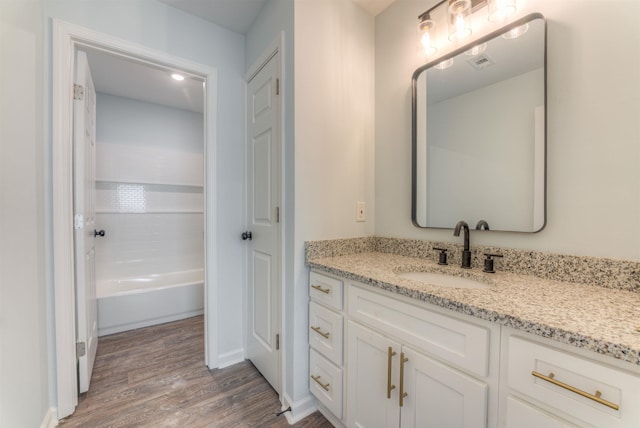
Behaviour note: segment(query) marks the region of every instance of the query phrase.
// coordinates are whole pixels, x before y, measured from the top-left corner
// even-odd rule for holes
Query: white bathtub
[[[152,325],[164,323],[203,314],[204,310],[204,269],[107,280],[97,282],[98,318],[98,335],[101,336]]]

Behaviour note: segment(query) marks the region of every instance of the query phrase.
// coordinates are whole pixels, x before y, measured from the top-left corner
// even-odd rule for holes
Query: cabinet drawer
[[[546,405],[567,413],[595,426],[611,428],[620,427],[640,427],[640,408],[639,404],[640,390],[640,377],[580,356],[526,340],[516,336],[510,336],[508,346],[507,380],[509,387]]]
[[[310,275],[310,291],[309,291],[311,300],[322,304],[337,310],[341,311],[343,307],[343,281],[315,272],[311,272]]]
[[[543,411],[530,404],[510,396],[507,398],[506,415],[506,428],[577,428],[577,426],[569,423]]]
[[[348,308],[349,314],[353,319],[399,338],[417,348],[450,363],[468,370],[473,373],[484,377],[488,376],[489,356],[489,343],[491,332],[488,328],[473,324],[420,307],[416,306],[355,286],[349,286]]]
[[[328,360],[313,349],[310,349],[310,390],[313,395],[335,415],[338,419],[342,419],[343,409],[343,374],[342,369],[337,367]]]
[[[309,342],[310,346],[322,354],[337,365],[342,366],[343,350],[343,316],[313,302],[309,304]]]

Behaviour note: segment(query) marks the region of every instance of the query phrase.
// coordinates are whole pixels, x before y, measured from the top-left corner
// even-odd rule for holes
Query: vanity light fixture
[[[488,0],[488,17],[489,21],[494,22],[504,22],[516,12],[516,0]]]
[[[418,16],[419,23],[418,28],[421,49],[426,59],[434,55],[439,51],[438,26],[436,20],[444,18],[444,13],[435,15],[435,11],[442,5],[446,5],[446,12],[448,23],[448,29],[446,33],[450,41],[457,44],[463,41],[472,34],[471,17],[480,10],[486,8],[488,12],[488,20],[492,22],[504,22],[517,12],[516,0],[442,0]],[[479,55],[487,46],[480,45],[466,52],[470,55]],[[513,30],[509,33],[514,33],[513,39],[525,32],[518,33]],[[504,37],[509,38],[505,33]]]
[[[487,43],[481,43],[483,44],[476,45],[466,51],[465,52],[466,55],[475,56],[479,55],[485,51],[487,47]]]
[[[420,35],[420,41],[425,57],[429,57],[433,55],[438,51],[436,46],[437,42],[436,23],[430,16],[429,12],[426,12],[419,16],[418,31]]]
[[[186,78],[184,76],[178,73],[173,73],[171,76],[174,80],[178,81],[182,81]]]
[[[502,35],[503,38],[508,39],[514,39],[519,37],[526,33],[529,27],[528,23],[523,25],[519,26],[512,29]]]
[[[448,12],[449,14],[449,40],[457,43],[469,37],[472,33],[470,21],[471,13],[471,0],[449,0]]]
[[[453,58],[449,58],[449,59],[442,61],[435,65],[434,68],[441,70],[443,70],[451,67],[452,66],[454,61]]]

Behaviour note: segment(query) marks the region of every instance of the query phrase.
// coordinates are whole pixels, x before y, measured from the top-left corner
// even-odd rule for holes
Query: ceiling
[[[171,6],[238,33],[246,34],[258,15],[261,9],[267,0],[158,0]]]
[[[238,33],[246,34],[255,20],[264,4],[268,0],[158,0],[166,4]],[[375,17],[378,14],[396,0],[351,0]],[[324,1],[322,0],[311,0],[314,1]]]
[[[95,87],[97,92],[119,96],[196,112],[203,112],[204,102],[202,79],[186,76],[185,80],[180,82],[171,79],[172,70],[97,50],[85,49],[87,54]],[[158,0],[166,4],[238,33],[246,34],[267,0]],[[378,14],[396,0],[351,0],[374,16]]]
[[[204,111],[204,98],[203,79],[186,75],[184,81],[177,81],[171,78],[171,74],[178,70],[170,70],[160,66],[155,66],[98,50],[84,49],[87,55],[93,81],[97,92],[153,103],[200,113]]]

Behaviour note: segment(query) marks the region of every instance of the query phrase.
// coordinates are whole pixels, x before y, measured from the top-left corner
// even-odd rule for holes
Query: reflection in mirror
[[[413,77],[413,189],[412,212],[414,224],[419,227],[440,228],[453,228],[457,221],[464,220],[472,227],[485,230],[536,232],[542,229],[545,223],[545,48],[545,22],[541,15],[535,14],[524,18],[457,51],[416,70]],[[454,63],[448,67],[439,66],[450,60]]]

